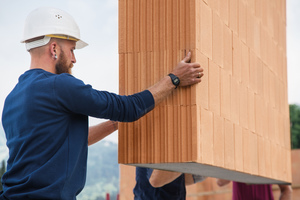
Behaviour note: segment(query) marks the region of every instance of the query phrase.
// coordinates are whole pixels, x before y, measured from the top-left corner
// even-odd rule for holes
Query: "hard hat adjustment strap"
[[[78,39],[76,39],[76,38],[65,35],[55,35],[51,34],[49,35],[45,35],[48,37],[56,38],[70,40],[76,41],[76,42],[80,40]]]

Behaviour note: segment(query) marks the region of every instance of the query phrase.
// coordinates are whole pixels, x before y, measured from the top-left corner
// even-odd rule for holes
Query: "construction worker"
[[[25,23],[23,42],[31,57],[30,69],[20,76],[17,85],[6,98],[2,116],[2,121],[6,136],[9,150],[9,158],[7,162],[7,170],[2,179],[3,189],[0,193],[0,199],[64,199],[68,200],[75,199],[84,187],[86,176],[88,142],[93,143],[99,138],[96,134],[103,135],[103,129],[99,127],[88,128],[88,116],[126,122],[137,120],[151,110],[177,87],[182,87],[199,83],[203,74],[203,70],[198,63],[190,63],[191,53],[178,63],[171,73],[146,90],[129,96],[122,96],[108,92],[95,90],[89,85],[71,75],[71,69],[76,62],[74,50],[82,48],[88,45],[80,38],[80,32],[77,24],[69,14],[59,9],[46,7],[36,9],[29,14]],[[108,134],[117,128],[114,122],[107,122]],[[93,141],[88,141],[88,135],[93,135]]]
[[[274,198],[272,188],[272,184],[249,184],[238,182],[233,181],[232,190],[232,200],[274,200]],[[290,185],[282,185],[278,184],[278,185],[280,189],[280,195],[279,200],[291,200],[292,198],[292,189]],[[221,187],[226,185],[230,183],[232,181],[221,179],[217,179],[217,184]]]
[[[204,181],[206,178],[205,176],[188,174],[177,172],[146,168],[138,167],[136,169],[136,183],[135,187],[133,191],[135,200],[170,200],[168,199],[177,200],[186,200],[186,186],[190,185],[195,183]]]

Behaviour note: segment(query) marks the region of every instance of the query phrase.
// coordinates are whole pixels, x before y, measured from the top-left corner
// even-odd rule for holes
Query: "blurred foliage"
[[[5,160],[3,160],[0,167],[0,181],[1,179],[3,175],[6,171],[6,167]],[[2,183],[0,182],[0,191],[2,191],[3,187],[2,188]]]
[[[291,130],[290,128],[291,136],[291,147],[292,149],[296,149],[300,148],[300,106],[296,104],[290,104],[289,106],[290,114],[290,118]]]

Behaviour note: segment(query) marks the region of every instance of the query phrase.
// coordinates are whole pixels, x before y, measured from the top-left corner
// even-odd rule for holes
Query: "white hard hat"
[[[41,7],[31,12],[26,19],[25,23],[24,32],[23,38],[21,42],[26,43],[26,47],[28,51],[33,48],[45,45],[50,41],[51,37],[59,38],[63,39],[74,40],[76,41],[76,49],[82,48],[89,45],[80,39],[80,31],[78,26],[72,16],[67,13],[66,12],[56,8],[46,7]],[[39,37],[44,37],[41,39],[27,42],[27,41]]]

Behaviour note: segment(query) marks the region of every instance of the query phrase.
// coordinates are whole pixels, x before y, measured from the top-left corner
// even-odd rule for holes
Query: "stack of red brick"
[[[200,84],[186,88],[179,88],[153,111],[135,123],[120,124],[119,135],[119,162],[126,164],[141,164],[145,166],[167,169],[165,163],[176,163],[173,169],[178,170],[182,169],[180,163],[187,167],[189,163],[217,167],[211,169],[209,175],[213,176],[214,171],[223,170],[233,172],[238,172],[281,182],[291,182],[291,174],[289,116],[287,96],[286,28],[286,0],[224,0],[220,1],[208,0],[145,0],[141,1],[127,0],[119,0],[119,28],[120,94],[131,94],[145,89],[163,77],[167,75],[189,49],[192,53],[192,60],[200,63],[206,72]],[[239,179],[239,173],[235,178]]]

